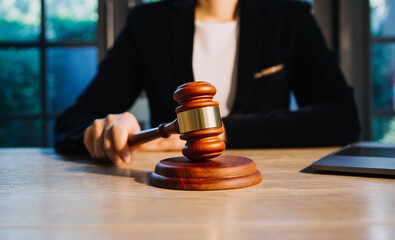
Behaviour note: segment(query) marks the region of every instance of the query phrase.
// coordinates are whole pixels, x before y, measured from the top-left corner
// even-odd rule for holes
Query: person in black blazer
[[[334,58],[326,45],[321,32],[311,12],[311,7],[308,3],[284,0],[169,0],[151,4],[141,5],[131,9],[125,26],[104,61],[100,64],[98,74],[78,100],[57,119],[55,130],[55,147],[58,152],[69,154],[89,151],[92,157],[102,159],[109,159],[115,163],[130,161],[130,154],[136,146],[127,146],[127,138],[140,129],[133,115],[125,113],[144,89],[148,97],[152,127],[176,119],[175,109],[178,104],[172,99],[173,93],[178,86],[187,82],[194,81],[192,62],[194,23],[197,17],[207,17],[211,12],[201,7],[204,2],[232,3],[232,11],[223,16],[240,20],[237,75],[237,88],[233,106],[228,116],[223,118],[227,146],[232,148],[306,147],[315,146],[342,145],[358,140],[360,127],[352,88],[348,86]],[[296,111],[289,111],[289,98],[291,90],[294,94],[299,107]],[[169,140],[170,146],[183,146],[176,143]],[[267,73],[274,69],[272,74]]]

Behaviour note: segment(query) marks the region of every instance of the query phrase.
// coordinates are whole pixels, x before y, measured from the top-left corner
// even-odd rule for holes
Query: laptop
[[[346,146],[339,150],[326,156],[312,164],[312,168],[318,170],[342,172],[376,174],[391,175],[395,175],[395,144],[391,144],[375,142],[358,142]]]

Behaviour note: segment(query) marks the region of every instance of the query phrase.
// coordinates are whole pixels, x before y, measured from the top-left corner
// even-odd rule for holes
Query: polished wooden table
[[[118,167],[91,161],[85,157],[67,157],[58,155],[51,149],[0,149],[0,239],[179,239],[345,239],[395,239],[395,180],[388,178],[334,175],[311,172],[308,167],[313,162],[338,148],[309,148],[307,149],[289,149],[228,151],[224,154],[245,156],[253,159],[263,175],[263,182],[255,186],[241,189],[203,192],[160,189],[147,184],[148,177],[157,162],[164,158],[180,155],[176,152],[141,152],[134,155],[134,160],[129,164]]]

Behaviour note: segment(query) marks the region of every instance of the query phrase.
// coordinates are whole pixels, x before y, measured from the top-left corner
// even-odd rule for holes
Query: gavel
[[[179,133],[182,140],[186,140],[186,144],[182,151],[184,157],[173,157],[161,160],[157,164],[154,171],[150,176],[150,182],[153,186],[170,189],[187,190],[220,190],[246,187],[258,184],[262,181],[262,177],[253,160],[245,157],[221,155],[225,149],[225,144],[218,136],[223,133],[222,124],[219,108],[219,104],[213,100],[216,90],[214,86],[209,83],[200,81],[187,83],[178,87],[172,96],[180,105],[175,110],[177,114],[177,119],[170,123],[164,123],[155,128],[138,132],[131,136],[128,142],[131,145],[144,143],[160,137],[168,137],[172,134]]]
[[[170,123],[161,123],[158,127],[138,132],[131,136],[128,142],[131,145],[145,143],[161,137],[166,138],[173,134],[180,134],[180,139],[186,140],[186,144],[182,151],[183,155],[191,161],[212,159],[222,154],[225,149],[225,144],[218,136],[223,133],[222,124],[218,102],[213,101],[213,97],[216,93],[216,88],[208,82],[197,81],[184,84],[178,87],[174,93],[173,97],[180,105],[175,110],[177,114],[177,119]]]

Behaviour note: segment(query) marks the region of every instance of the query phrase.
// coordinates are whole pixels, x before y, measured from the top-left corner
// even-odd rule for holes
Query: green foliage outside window
[[[371,0],[369,1],[370,7],[370,18],[371,34],[374,36],[381,36],[383,32],[383,27],[387,17],[390,9],[388,6],[388,0]]]
[[[48,72],[43,73],[42,69],[49,70],[48,66],[43,67],[42,57],[47,56],[47,52],[42,56],[41,46],[47,45],[48,49],[56,49],[60,47],[49,47],[48,44],[55,43],[60,44],[74,42],[88,42],[93,48],[97,39],[96,34],[98,15],[98,0],[44,0],[45,13],[44,24],[41,23],[42,11],[41,0],[0,0],[0,43],[4,44],[0,49],[0,147],[43,146],[44,142],[44,131],[53,120],[49,115],[48,109],[42,109],[43,101],[47,99],[47,105],[51,106],[52,99],[48,99],[48,93],[42,92],[43,77],[48,76]],[[18,46],[21,42],[33,45],[28,47],[24,45]],[[45,36],[45,42],[41,42],[41,35]],[[67,90],[74,93],[76,89],[68,88]],[[65,48],[65,56],[68,56],[68,48]],[[45,28],[45,35],[42,30],[42,24]],[[49,90],[49,83],[47,78],[47,90]]]
[[[0,42],[15,41],[22,42],[39,41],[40,29],[41,22],[40,13],[41,9],[39,0],[0,0]]]
[[[385,118],[381,119],[375,119],[373,123],[377,125],[378,128],[384,128],[385,129],[380,129],[381,131],[382,132],[378,132],[377,136],[375,136],[377,141],[378,139],[380,142],[391,143],[395,143],[395,118]]]
[[[96,25],[98,18],[97,8],[98,6],[98,1],[75,0],[45,0],[46,14],[46,37],[48,41],[53,42],[65,40],[76,41],[96,41]],[[0,42],[38,42],[41,32],[41,0],[0,0]]]
[[[391,44],[372,44],[372,75],[371,77],[373,85],[373,106],[375,109],[386,110],[390,110],[395,109],[393,102],[393,85],[392,78],[395,77],[394,73],[395,67],[390,65],[392,65],[392,60],[395,54],[395,45]]]
[[[97,1],[75,0],[46,0],[46,10],[47,12],[46,17],[47,25],[46,36],[48,40],[52,42],[65,40],[72,41],[96,41],[96,23],[98,19],[97,6],[98,8]]]
[[[39,114],[41,111],[41,96],[40,73],[40,55],[38,49],[33,48],[23,49],[7,48],[9,49],[0,49],[0,114]]]
[[[391,37],[394,33],[392,25],[393,20],[394,0],[369,0],[370,8],[370,32],[374,42],[371,45],[371,64],[372,98],[373,111],[380,111],[390,113],[395,110],[395,63],[394,59],[395,53],[395,45],[393,41],[383,43],[374,39],[377,39]],[[384,142],[395,142],[395,119],[389,113],[389,116],[378,117],[378,116],[372,118],[372,140]]]

